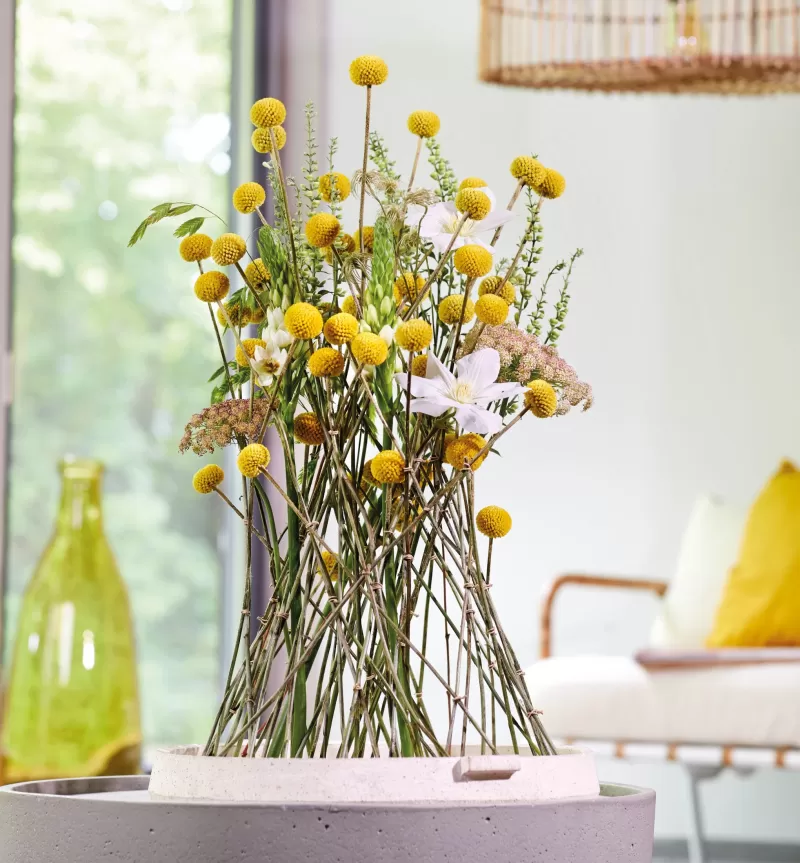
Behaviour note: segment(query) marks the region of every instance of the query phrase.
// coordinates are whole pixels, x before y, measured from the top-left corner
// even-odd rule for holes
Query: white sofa
[[[577,574],[558,577],[547,593],[542,610],[542,658],[525,672],[535,706],[543,711],[549,734],[566,743],[578,743],[621,758],[669,759],[685,765],[689,779],[689,840],[691,861],[699,863],[705,859],[701,814],[698,803],[696,782],[728,767],[745,771],[761,767],[800,769],[800,649],[704,651],[703,642],[710,632],[729,569],[735,562],[746,513],[708,497],[696,503],[684,538],[675,576],[669,584],[657,581]],[[560,657],[552,656],[553,614],[557,599],[565,589],[587,585],[612,589],[633,589],[654,592],[664,599],[652,630],[649,648],[632,657],[588,655]]]

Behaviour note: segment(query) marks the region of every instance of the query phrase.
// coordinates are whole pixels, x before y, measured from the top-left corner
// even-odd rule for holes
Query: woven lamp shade
[[[607,91],[716,93],[748,95],[800,91],[800,0],[482,0],[481,43],[481,79],[489,82],[542,89],[566,89]]]

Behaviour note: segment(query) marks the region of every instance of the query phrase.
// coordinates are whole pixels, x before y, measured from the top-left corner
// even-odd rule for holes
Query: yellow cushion
[[[738,562],[730,572],[711,634],[706,641],[708,647],[800,646],[800,471],[792,464],[785,461],[763,490],[753,505],[747,520]]]

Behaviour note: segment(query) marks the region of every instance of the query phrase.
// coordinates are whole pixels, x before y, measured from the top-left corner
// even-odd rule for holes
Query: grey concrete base
[[[85,863],[112,860],[116,863],[358,863],[610,863],[652,863],[655,793],[624,786],[602,786],[601,797],[529,804],[475,805],[268,805],[159,801],[148,798],[146,776],[28,783],[0,789],[0,859],[5,863]]]

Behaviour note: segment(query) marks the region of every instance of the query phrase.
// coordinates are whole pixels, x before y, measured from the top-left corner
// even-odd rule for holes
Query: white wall
[[[567,194],[544,207],[545,265],[583,246],[562,353],[595,388],[597,405],[588,413],[546,423],[530,422],[506,439],[501,466],[479,475],[479,503],[501,503],[512,512],[517,528],[497,547],[495,596],[524,665],[537,658],[538,600],[546,582],[566,569],[670,578],[682,527],[695,494],[707,490],[747,503],[782,457],[800,458],[800,404],[794,379],[800,355],[795,329],[800,313],[800,175],[795,164],[800,141],[800,101],[795,97],[748,99],[589,96],[497,88],[477,83],[478,0],[406,0],[401,4],[332,0],[330,21],[333,35],[328,115],[341,144],[337,168],[349,174],[359,166],[364,92],[348,82],[348,61],[363,52],[383,55],[390,67],[389,81],[374,93],[374,126],[384,134],[399,168],[407,173],[415,145],[404,124],[412,109],[433,109],[442,117],[441,145],[460,175],[480,175],[504,199],[513,188],[507,165],[516,154],[534,151],[568,178]],[[800,792],[800,776],[766,773],[747,780],[725,777],[705,789],[710,835],[800,842],[800,828],[791,796]],[[655,604],[648,597],[573,593],[559,607],[556,647],[559,652],[628,652],[645,641]],[[610,761],[602,766],[604,778],[654,785],[659,793],[658,834],[685,834],[683,775],[674,767],[634,767]]]

